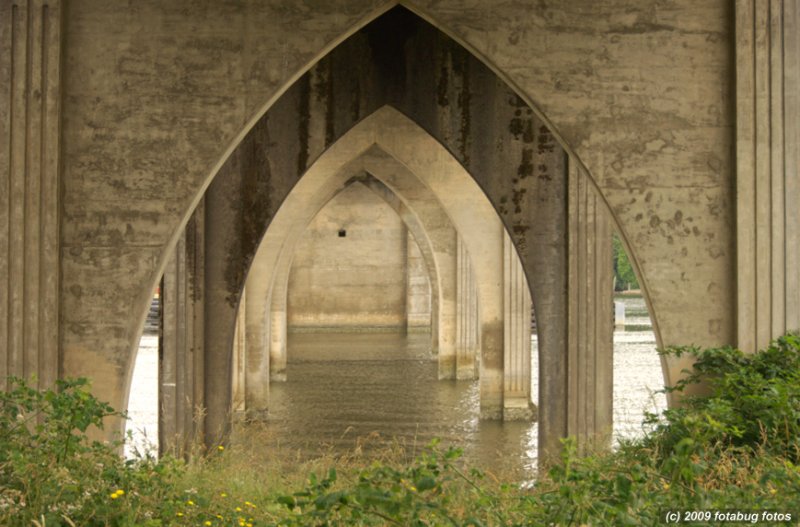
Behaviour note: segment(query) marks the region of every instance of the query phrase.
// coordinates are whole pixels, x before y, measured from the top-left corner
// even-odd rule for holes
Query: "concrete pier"
[[[799,0],[576,0],[569,2],[306,2],[301,11],[279,1],[218,3],[210,0],[5,0],[0,2],[0,382],[8,375],[37,376],[42,387],[68,376],[94,379],[94,394],[123,409],[128,395],[133,359],[153,290],[163,275],[169,298],[181,299],[179,251],[175,251],[200,203],[203,203],[202,305],[169,314],[165,388],[187,346],[179,343],[189,312],[202,321],[203,369],[188,380],[176,378],[172,402],[165,392],[175,435],[185,412],[177,408],[178,386],[190,387],[207,412],[202,436],[210,447],[227,437],[233,407],[233,347],[242,295],[247,297],[254,365],[249,385],[268,375],[279,379],[281,351],[266,364],[264,344],[285,342],[287,307],[273,278],[246,288],[247,275],[275,276],[281,248],[260,259],[259,246],[295,239],[306,225],[294,230],[278,218],[284,205],[319,211],[315,196],[336,196],[341,168],[375,146],[406,170],[436,198],[454,230],[424,222],[421,206],[413,205],[427,234],[437,276],[428,267],[440,378],[460,377],[457,329],[463,328],[462,350],[474,339],[484,418],[503,418],[506,397],[508,336],[503,273],[503,226],[522,264],[537,319],[540,350],[540,452],[556,454],[565,435],[576,434],[584,443],[606,434],[608,416],[606,226],[614,226],[629,254],[651,314],[659,346],[739,344],[747,353],[800,324],[800,216],[795,205],[798,193]],[[664,363],[665,382],[673,384],[689,364],[684,360]],[[459,271],[456,236],[461,236],[473,277]],[[411,194],[376,174],[400,198]],[[264,406],[264,394],[250,394],[253,405]],[[109,423],[107,436],[121,430],[121,422]],[[412,303],[403,290],[397,305]],[[307,178],[323,178],[303,191]],[[424,257],[426,243],[414,236]]]
[[[532,301],[524,270],[509,235],[503,232],[503,282],[504,304],[504,376],[503,421],[532,420],[536,416],[535,408],[531,400],[531,319]]]
[[[181,454],[202,438],[205,394],[204,390],[205,346],[205,307],[203,291],[205,263],[204,220],[204,206],[200,204],[180,238],[173,254],[167,264],[160,286],[160,299],[161,321],[159,335],[158,390],[158,411],[159,451]]]
[[[6,389],[9,375],[24,378],[41,388],[51,387],[60,375],[61,354],[59,345],[61,301],[59,293],[60,277],[61,182],[59,177],[60,151],[62,24],[62,2],[33,0],[24,2],[3,2],[0,6],[0,165],[0,302],[0,389]],[[90,289],[76,284],[77,297]]]

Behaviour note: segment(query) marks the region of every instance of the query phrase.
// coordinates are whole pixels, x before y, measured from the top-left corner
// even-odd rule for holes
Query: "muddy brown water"
[[[532,473],[536,465],[537,423],[479,421],[479,387],[477,381],[438,381],[436,362],[430,351],[428,335],[360,334],[334,334],[291,334],[288,344],[287,382],[271,383],[269,415],[259,430],[266,431],[256,448],[288,448],[304,458],[324,453],[346,453],[355,449],[368,450],[399,444],[409,453],[417,452],[434,438],[462,447],[468,461],[479,466],[516,474]],[[642,434],[643,411],[659,411],[666,406],[664,394],[655,393],[662,385],[662,372],[647,314],[643,311],[643,316],[627,316],[636,331],[615,331],[614,384],[614,439],[635,437]],[[130,420],[128,429],[133,430],[138,448],[157,437],[156,393],[157,389],[157,338],[144,336],[137,359],[129,408]],[[642,312],[644,304],[640,298],[625,299],[628,313]],[[532,391],[536,400],[538,379],[534,375]],[[536,372],[536,341],[533,337],[532,348]]]

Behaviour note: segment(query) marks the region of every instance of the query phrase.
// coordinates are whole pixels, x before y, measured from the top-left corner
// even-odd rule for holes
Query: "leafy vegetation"
[[[706,396],[685,396],[683,406],[647,418],[645,438],[621,444],[617,450],[578,457],[574,441],[566,440],[561,458],[532,484],[512,484],[490,472],[463,466],[459,449],[435,444],[411,463],[390,453],[368,462],[358,455],[324,458],[301,464],[283,453],[257,462],[251,446],[226,448],[185,462],[170,458],[122,460],[113,446],[87,440],[87,427],[100,425],[114,410],[89,395],[85,380],[61,381],[55,391],[35,391],[16,379],[10,391],[0,395],[0,524],[14,526],[135,526],[200,525],[204,526],[443,525],[461,526],[530,525],[659,525],[668,510],[721,510],[770,511],[797,515],[800,507],[800,337],[787,334],[758,354],[748,356],[731,347],[703,350],[687,347],[669,349],[668,355],[693,355],[696,367],[673,389],[682,391],[702,380],[707,384]]]
[[[612,237],[613,267],[614,269],[614,287],[615,291],[619,291],[635,289],[639,289],[639,284],[630,261],[619,236],[615,233]]]

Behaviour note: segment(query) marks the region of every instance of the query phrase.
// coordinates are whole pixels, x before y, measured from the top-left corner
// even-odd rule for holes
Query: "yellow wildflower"
[[[191,500],[189,500],[185,503],[190,506],[194,506],[196,504]]]
[[[240,507],[236,507],[235,510],[237,512],[241,512],[242,510],[242,508]]]
[[[223,451],[224,450],[224,446],[222,445],[220,445],[216,448],[220,451]]]
[[[183,517],[184,514],[181,512],[177,512],[176,515],[178,517]]]
[[[220,495],[220,497],[224,498],[228,496],[227,495],[225,492],[221,492]]]
[[[206,520],[203,525],[207,527],[212,525],[212,522],[210,520]]]
[[[118,496],[121,496],[125,494],[125,491],[122,489],[118,489],[115,491]]]

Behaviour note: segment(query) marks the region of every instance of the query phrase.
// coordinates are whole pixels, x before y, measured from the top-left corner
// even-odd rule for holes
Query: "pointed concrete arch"
[[[431,286],[431,349],[438,356],[441,378],[451,378],[448,366],[453,354],[452,315],[450,305],[454,303],[452,287],[446,284],[453,280],[454,269],[446,257],[442,258],[442,242],[437,234],[431,232],[430,219],[421,217],[408,196],[400,197],[380,180],[363,169],[363,158],[365,152],[340,172],[341,177],[350,176],[346,185],[361,184],[373,192],[392,208],[405,225],[421,253]],[[284,371],[287,359],[287,316],[289,288],[288,284],[296,246],[302,236],[296,235],[293,241],[287,241],[282,247],[278,265],[275,271],[269,296],[264,300],[271,315],[270,364],[270,375],[272,379],[281,380],[285,379]],[[442,226],[454,240],[456,235],[452,225]],[[446,216],[439,214],[445,220]]]
[[[250,268],[245,286],[245,300],[240,304],[237,326],[240,335],[235,344],[236,364],[245,365],[234,372],[234,390],[241,407],[250,416],[257,416],[267,409],[269,380],[285,381],[286,349],[286,308],[289,272],[297,245],[307,227],[324,207],[338,195],[354,185],[360,185],[374,193],[396,213],[417,245],[422,256],[426,273],[431,284],[431,293],[434,305],[438,296],[438,271],[430,241],[419,219],[393,192],[372,176],[362,172],[356,164],[352,163],[338,173],[330,175],[310,198],[301,187],[290,195],[273,223],[273,227],[263,241]]]
[[[249,350],[261,350],[267,343],[262,329],[269,326],[272,330],[272,367],[270,373],[273,379],[279,379],[285,359],[285,314],[286,283],[294,246],[305,226],[322,206],[352,178],[364,171],[385,185],[401,200],[410,214],[404,220],[411,229],[424,252],[430,254],[426,259],[435,294],[439,299],[439,326],[437,347],[440,355],[440,378],[473,378],[475,367],[471,357],[475,349],[464,349],[456,358],[456,268],[456,232],[447,215],[434,195],[401,163],[387,154],[376,144],[369,146],[353,160],[338,164],[331,162],[340,152],[344,152],[344,159],[351,155],[352,148],[345,136],[318,160],[290,194],[273,220],[257,251],[246,281],[248,329],[247,345]],[[263,372],[256,368],[251,384],[255,384]],[[264,321],[270,310],[273,316],[271,320]],[[262,364],[261,359],[256,358],[254,364]],[[277,303],[270,308],[270,298]]]
[[[456,268],[458,234],[436,196],[404,165],[386,153],[377,144],[370,147],[344,168],[331,168],[326,154],[317,161],[322,172],[329,169],[344,178],[363,171],[371,177],[365,182],[373,189],[375,184],[369,184],[370,179],[384,188],[399,200],[412,216],[406,223],[411,227],[417,221],[423,230],[413,230],[415,237],[426,241],[421,247],[430,246],[432,267],[430,274],[435,281],[434,290],[438,292],[438,330],[433,336],[437,341],[440,378],[474,379],[476,366],[473,360],[475,348],[456,349],[461,342],[456,334],[457,288],[456,280],[459,272]],[[272,328],[280,334],[279,326],[285,323],[285,318],[279,314],[285,305],[286,286],[291,260],[282,254],[278,274],[277,291],[272,294],[273,302],[272,311],[279,313],[272,321]],[[273,348],[273,364],[285,364],[285,347],[277,343]],[[341,149],[348,149],[348,140],[346,135],[341,140]],[[292,245],[283,245],[282,251],[291,254],[293,250]],[[306,183],[304,178],[296,188]],[[271,252],[264,246],[264,253]]]
[[[497,211],[510,232],[510,242],[525,265],[525,272],[533,290],[539,323],[542,385],[542,451],[556,451],[559,438],[573,432],[567,416],[572,404],[594,411],[594,389],[571,388],[577,378],[593,375],[593,368],[581,369],[581,359],[571,360],[569,349],[609,350],[610,346],[592,328],[605,325],[604,301],[594,305],[586,299],[603,297],[580,287],[599,288],[601,283],[592,277],[610,265],[597,251],[575,251],[581,247],[603,247],[602,229],[582,230],[583,237],[573,233],[572,218],[590,201],[593,205],[579,225],[586,228],[588,219],[605,224],[603,201],[592,186],[581,196],[592,196],[589,201],[572,194],[573,180],[590,181],[571,161],[545,125],[515,92],[498,80],[480,61],[436,30],[400,13],[413,27],[405,29],[407,60],[419,69],[407,72],[418,82],[398,83],[394,73],[377,68],[355,69],[352,59],[371,45],[384,46],[370,26],[331,52],[269,109],[214,179],[205,198],[206,246],[209,259],[205,269],[206,325],[206,440],[212,443],[227,429],[230,392],[230,358],[225,352],[232,344],[236,307],[242,293],[244,275],[264,231],[296,180],[318,156],[365,115],[386,104],[396,105],[409,123],[417,123],[463,171],[466,166],[470,183],[488,198],[489,208]],[[481,333],[484,373],[481,380],[495,386],[494,401],[485,400],[485,415],[497,415],[502,407],[503,332],[499,315],[490,329]],[[499,293],[491,302],[481,302],[481,318],[489,320],[502,311]],[[591,432],[605,428],[605,418],[583,420],[574,426]],[[352,113],[335,113],[335,109],[355,95],[359,104]],[[503,263],[482,270],[492,276],[496,286]],[[498,230],[495,250],[489,252],[502,255],[502,230]],[[578,269],[589,270],[590,278],[577,275]],[[482,124],[479,131],[471,126],[473,118]],[[585,266],[572,266],[571,261],[583,259]],[[421,59],[434,51],[433,61]],[[481,97],[469,98],[472,89]],[[273,132],[278,125],[283,136]]]
[[[285,361],[285,323],[286,282],[296,244],[308,224],[329,200],[351,184],[364,182],[369,188],[371,176],[359,174],[360,167],[353,163],[336,174],[329,176],[315,194],[306,194],[312,185],[299,185],[285,203],[261,244],[251,267],[245,287],[247,292],[246,315],[247,347],[250,364],[263,364],[260,357],[272,355],[269,376],[276,380],[282,380]],[[439,273],[430,239],[417,216],[403,203],[390,203],[413,235],[419,246],[431,281],[434,303],[438,303],[439,291]],[[266,369],[256,368],[247,374],[252,376],[248,385],[263,383]],[[260,407],[258,395],[250,398],[251,406]],[[271,335],[263,329],[271,327]],[[273,300],[278,303],[271,306]],[[311,183],[311,177],[306,182]]]
[[[504,287],[521,288],[527,296],[528,285],[523,275],[516,284],[506,284],[504,265],[521,266],[513,249],[510,258],[517,264],[504,263],[507,235],[497,215],[486,197],[463,168],[437,141],[392,108],[385,107],[355,126],[317,160],[290,194],[265,235],[250,271],[246,288],[248,328],[258,339],[247,338],[247,356],[256,355],[254,363],[263,365],[264,328],[268,327],[279,336],[286,319],[280,312],[285,303],[286,283],[298,230],[302,230],[319,208],[358,172],[366,172],[382,182],[420,218],[425,229],[422,235],[433,240],[437,269],[450,263],[451,269],[438,275],[455,277],[456,241],[449,219],[456,216],[456,228],[466,247],[464,255],[478,254],[467,267],[473,269],[477,282],[478,335],[495,332],[476,346],[482,351],[482,415],[487,418],[498,418],[504,415],[504,401],[508,409],[505,418],[525,418],[530,406],[530,339],[520,339],[518,348],[513,351],[521,356],[511,361],[503,341],[509,329],[503,324],[509,315],[504,296]],[[460,349],[456,357],[453,336],[442,340],[440,365],[442,378],[456,377],[471,378],[475,373],[474,349]],[[410,151],[426,151],[426,156],[420,162],[410,159],[406,165],[385,151],[385,144],[396,145],[411,141]],[[273,347],[273,364],[285,364],[285,340],[283,346]],[[489,352],[510,363],[507,368],[488,369],[492,357]],[[252,378],[246,385],[264,383],[264,371],[254,368],[249,374]],[[511,377],[520,379],[512,389],[506,370],[513,363],[521,365],[522,371],[515,371]],[[445,319],[442,335],[451,335],[456,323]],[[251,407],[263,406],[266,398],[253,395]],[[278,316],[266,321],[270,299]],[[444,298],[454,298],[456,284],[452,284]],[[314,198],[308,198],[315,187],[319,188]],[[454,305],[449,311],[450,318],[455,315]],[[494,318],[482,319],[488,313]],[[293,234],[286,232],[293,226]],[[523,320],[530,320],[529,313]]]
[[[64,82],[51,85],[64,105],[62,242],[46,240],[58,255],[63,281],[60,298],[62,375],[85,375],[105,380],[95,390],[118,407],[128,389],[126,375],[151,291],[192,208],[220,166],[277,98],[322,56],[396,3],[346,0],[330,5],[285,9],[285,2],[229,3],[210,2],[154,3],[143,10],[121,4],[107,10],[102,2],[88,0],[58,12],[69,37],[69,53],[63,54]],[[529,2],[522,17],[517,3],[420,2],[418,12],[487,64],[531,106],[536,102],[550,116],[597,180],[620,223],[631,257],[644,268],[639,281],[650,286],[660,343],[719,344],[732,341],[735,330],[735,257],[731,141],[732,37],[731,6],[724,2],[702,7],[679,1],[668,13],[630,4],[637,16],[619,18],[617,3],[584,1],[564,6]],[[214,37],[197,40],[198,26]],[[124,49],[96,44],[125,41]],[[24,64],[40,56],[38,43]],[[130,58],[142,67],[119,68]],[[28,33],[21,31],[14,39],[23,44]],[[144,222],[130,219],[145,210]],[[682,289],[703,293],[692,297]],[[160,67],[167,56],[171,67]],[[58,50],[60,40],[47,48]]]

